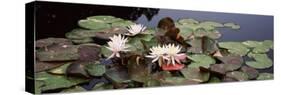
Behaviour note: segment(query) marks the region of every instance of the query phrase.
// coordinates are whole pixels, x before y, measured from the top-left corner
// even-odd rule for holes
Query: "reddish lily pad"
[[[184,64],[180,64],[176,63],[177,64],[172,65],[174,64],[164,64],[161,66],[163,70],[168,71],[180,70],[184,68],[185,65]]]
[[[41,50],[38,50],[36,53],[36,57],[37,57],[39,61],[68,61],[75,60],[79,59],[78,48],[78,46],[70,45],[54,45],[56,46],[49,47],[45,49]]]
[[[248,80],[249,77],[248,76],[246,73],[238,71],[234,71],[232,72],[228,72],[226,75],[226,77],[232,78],[238,81],[243,81]]]
[[[80,44],[78,51],[80,56],[79,60],[86,61],[98,61],[100,58],[101,48],[102,47],[96,44],[82,44],[81,46]]]
[[[241,69],[242,72],[246,73],[249,77],[249,79],[254,79],[258,77],[259,73],[256,69],[246,66],[243,66]]]
[[[66,70],[66,72],[67,76],[71,76],[83,78],[89,78],[89,76],[86,71],[85,68],[85,66],[77,62],[70,64]]]
[[[72,44],[71,40],[63,38],[47,38],[45,39],[41,39],[36,41],[36,47],[42,48],[45,47],[52,45],[72,45]]]
[[[229,55],[231,56],[216,57],[225,64],[224,68],[225,66],[226,71],[231,71],[239,69],[242,65],[243,61],[243,58],[239,56],[233,56]]]
[[[138,82],[142,82],[142,83],[148,80],[150,75],[150,71],[151,72],[149,65],[150,67],[150,64],[146,64],[144,59],[139,56],[132,56],[127,66],[128,68],[128,72],[130,79]]]

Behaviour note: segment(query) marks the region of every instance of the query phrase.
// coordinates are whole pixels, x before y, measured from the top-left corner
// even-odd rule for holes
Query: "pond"
[[[223,13],[185,10],[179,10],[112,6],[63,3],[41,2],[36,2],[35,9],[36,19],[35,23],[36,43],[36,62],[35,66],[36,82],[41,85],[38,88],[39,93],[45,93],[92,90],[107,89],[117,89],[158,86],[207,83],[273,79],[273,16],[244,14]],[[142,25],[147,26],[146,30]],[[136,30],[139,33],[133,34]],[[125,43],[130,45],[131,47],[125,45]],[[134,29],[131,27],[138,27]],[[134,24],[138,23],[143,25]]]

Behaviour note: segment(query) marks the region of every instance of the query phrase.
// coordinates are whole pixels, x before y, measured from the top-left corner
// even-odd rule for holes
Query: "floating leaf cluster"
[[[79,91],[86,91],[110,89],[117,89],[162,86],[173,85],[181,85],[226,82],[253,80],[262,80],[273,79],[273,74],[270,72],[264,72],[265,69],[272,68],[273,64],[272,60],[267,53],[273,50],[273,41],[269,40],[259,41],[227,42],[219,42],[218,39],[223,35],[219,32],[219,28],[228,28],[236,30],[240,29],[240,25],[233,23],[221,23],[213,21],[200,21],[189,18],[180,19],[175,21],[168,17],[161,19],[156,27],[149,27],[127,20],[111,16],[91,16],[77,22],[80,27],[65,34],[65,38],[50,38],[36,40],[35,86],[36,93],[72,92]]]

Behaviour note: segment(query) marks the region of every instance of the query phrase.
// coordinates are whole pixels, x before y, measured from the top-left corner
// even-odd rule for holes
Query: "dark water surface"
[[[81,19],[83,19],[89,16],[100,15],[111,15],[117,17],[134,21],[141,23],[149,27],[156,27],[161,18],[167,17],[171,17],[175,21],[181,18],[192,18],[200,21],[204,21],[209,20],[223,23],[228,22],[233,22],[240,25],[241,27],[240,31],[235,31],[228,29],[220,29],[222,36],[219,40],[222,41],[238,41],[253,40],[258,41],[269,40],[273,40],[273,16],[256,15],[240,14],[221,13],[211,12],[206,12],[183,10],[157,9],[153,8],[144,8],[126,7],[110,6],[96,5],[78,4],[62,3],[44,2],[40,1],[42,2],[38,2],[35,8],[36,12],[36,40],[51,37],[60,37],[64,38],[65,33],[69,32],[73,29],[78,27],[77,22]],[[274,59],[272,50],[269,54],[270,58]],[[273,72],[273,67],[265,71],[267,72]]]

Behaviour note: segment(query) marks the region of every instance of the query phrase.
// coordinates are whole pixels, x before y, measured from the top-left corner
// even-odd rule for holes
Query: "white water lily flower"
[[[158,61],[162,61],[160,60],[163,59],[167,61],[166,63],[168,64],[172,64],[175,65],[177,63],[181,64],[181,60],[184,60],[186,58],[186,54],[184,53],[180,53],[181,48],[180,46],[176,46],[173,44],[167,44],[169,45],[165,45],[161,47],[160,45],[150,48],[151,53],[149,53],[151,54],[146,56],[146,57],[153,58],[152,62],[154,63],[155,62],[158,60]],[[159,65],[160,66],[161,66],[160,62]]]
[[[167,51],[168,60],[169,59],[167,64],[171,64],[175,65],[176,63],[176,62],[180,64],[182,62],[179,60],[182,60],[182,58],[186,58],[186,54],[184,53],[180,53],[180,52],[182,48],[183,47],[177,46],[176,46],[173,44],[169,44],[165,47]]]
[[[112,51],[112,53],[108,58],[108,59],[112,58],[116,56],[116,57],[120,57],[120,52],[122,51],[127,52],[125,51],[129,51],[128,48],[128,46],[126,46],[126,42],[128,42],[127,38],[126,38],[120,34],[119,35],[115,35],[112,37],[110,37],[110,40],[112,41],[107,42],[107,43],[109,47],[105,47],[108,49],[111,51]]]
[[[134,36],[140,33],[145,31],[146,28],[147,27],[141,24],[134,24],[129,26],[128,25],[127,31],[130,32],[125,34],[129,36]]]

